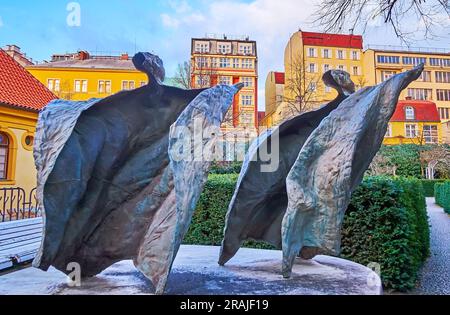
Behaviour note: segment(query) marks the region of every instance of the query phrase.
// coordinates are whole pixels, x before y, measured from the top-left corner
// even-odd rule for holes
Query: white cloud
[[[183,47],[177,48],[177,52],[171,53],[177,55],[178,62],[189,59],[191,37],[199,37],[210,34],[246,35],[257,41],[259,62],[259,85],[261,89],[259,93],[259,100],[260,108],[264,108],[264,97],[263,88],[268,72],[272,70],[283,71],[284,50],[291,35],[300,28],[309,30],[308,18],[314,10],[313,2],[306,0],[255,0],[249,3],[243,3],[238,0],[214,0],[204,1],[202,7],[185,9],[180,13],[183,1],[172,1],[171,7],[174,11],[161,15],[164,26],[178,29],[171,39],[172,43],[182,43]],[[178,11],[174,8],[173,3],[179,3]]]
[[[190,12],[192,9],[190,5],[188,4],[186,0],[178,1],[173,0],[169,0],[168,3],[171,8],[177,13],[180,14]]]
[[[167,14],[161,14],[161,19],[164,26],[170,28],[178,28],[180,24],[180,21],[177,19],[172,17]]]

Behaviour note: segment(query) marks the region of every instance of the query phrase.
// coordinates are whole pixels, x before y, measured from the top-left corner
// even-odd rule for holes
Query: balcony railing
[[[36,195],[36,188],[32,189],[28,194],[23,188],[17,187],[10,188],[0,188],[0,223],[25,219],[35,218],[41,216],[41,208],[38,203]]]

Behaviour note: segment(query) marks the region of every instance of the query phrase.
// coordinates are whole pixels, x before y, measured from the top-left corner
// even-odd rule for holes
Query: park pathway
[[[420,278],[420,285],[412,294],[437,295],[450,294],[450,216],[445,213],[443,209],[435,204],[434,198],[427,198],[427,205],[431,228],[431,255],[421,271]]]

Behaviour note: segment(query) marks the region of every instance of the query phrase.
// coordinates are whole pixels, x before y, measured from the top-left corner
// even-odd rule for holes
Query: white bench
[[[17,264],[21,264],[32,261],[36,255],[41,243],[43,228],[43,222],[42,218],[35,218],[33,219],[27,219],[2,223],[0,223],[0,270],[6,269],[12,267]]]

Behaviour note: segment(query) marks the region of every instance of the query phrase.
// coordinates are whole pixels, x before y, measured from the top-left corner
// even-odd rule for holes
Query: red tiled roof
[[[393,122],[406,122],[410,121],[415,122],[440,122],[440,118],[437,107],[435,103],[429,101],[409,100],[403,100],[398,103],[396,110],[391,120]],[[409,106],[413,107],[415,111],[415,120],[406,120],[405,108]]]
[[[9,105],[34,110],[39,111],[50,101],[57,98],[56,96],[4,51],[0,48],[0,102]]]
[[[280,72],[276,72],[274,73],[275,79],[275,83],[278,84],[285,84],[285,73]]]
[[[306,32],[301,32],[301,37],[302,35],[304,45],[315,46],[322,46],[337,47],[346,48],[363,49],[363,39],[361,35],[355,35],[333,34],[322,33]]]

